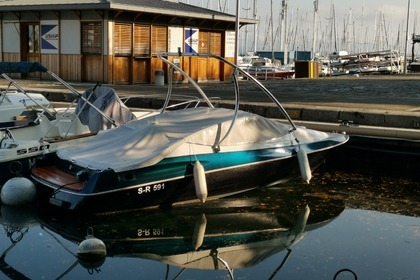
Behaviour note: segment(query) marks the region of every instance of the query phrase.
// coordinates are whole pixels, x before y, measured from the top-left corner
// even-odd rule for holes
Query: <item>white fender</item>
[[[192,238],[192,244],[195,250],[197,250],[202,244],[204,239],[206,228],[207,220],[205,214],[201,214],[203,215],[196,221]]]
[[[308,184],[312,177],[311,169],[309,163],[308,157],[306,152],[304,149],[300,148],[297,152],[297,156],[302,179],[308,183]]]
[[[308,205],[306,205],[299,213],[299,214],[296,220],[294,230],[297,236],[303,233],[305,233],[304,232],[310,212],[310,209]]]
[[[193,172],[194,181],[196,194],[198,199],[203,203],[204,203],[207,197],[208,193],[207,189],[207,185],[204,168],[198,160],[197,160],[194,165]]]

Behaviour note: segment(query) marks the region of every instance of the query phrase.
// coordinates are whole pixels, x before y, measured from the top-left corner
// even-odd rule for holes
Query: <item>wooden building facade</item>
[[[72,0],[65,1],[49,0],[32,1],[28,0],[11,0],[2,3],[0,7],[0,61],[38,61],[65,80],[85,82],[97,82],[111,84],[153,83],[156,70],[168,70],[155,55],[160,52],[208,52],[219,55],[234,61],[235,16],[182,3],[175,0]],[[177,60],[196,81],[224,80],[231,76],[231,71],[212,59],[193,57],[181,59],[172,56]],[[241,24],[255,23],[251,20],[241,20]],[[182,83],[182,77],[174,77]]]

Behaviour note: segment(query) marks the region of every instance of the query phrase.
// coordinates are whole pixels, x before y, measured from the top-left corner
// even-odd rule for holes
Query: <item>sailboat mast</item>
[[[332,5],[333,11],[333,25],[334,33],[333,31],[334,35],[334,50],[337,51],[338,51],[337,40],[337,36],[336,21],[335,12],[335,8],[334,4]]]
[[[287,48],[286,35],[286,29],[287,9],[287,0],[282,0],[281,17],[281,42],[282,50],[284,54],[284,64],[287,64],[288,62]]]
[[[248,44],[248,25],[245,25],[245,32],[244,49],[244,50],[245,55],[248,51],[247,42]],[[246,18],[248,18],[248,11],[250,10],[248,1],[250,0],[247,0],[246,3],[246,8],[242,8],[246,11]]]
[[[318,0],[316,0],[313,2],[314,6],[314,11],[313,28],[313,37],[312,48],[312,52],[313,58],[315,58],[317,38],[318,36],[318,4],[319,6]]]
[[[274,54],[274,33],[273,16],[273,0],[271,0],[270,14],[271,30],[271,46],[272,56],[272,60],[273,62],[275,57]]]
[[[257,24],[258,26],[257,19],[257,8],[256,1],[258,0],[254,0],[253,3],[253,17],[256,23],[254,25],[254,49],[253,47],[254,55],[257,51],[257,39],[258,41],[257,34]]]
[[[235,54],[234,61],[236,65],[238,63],[239,47],[238,40],[239,42],[239,27],[240,21],[239,23],[240,13],[240,0],[236,0],[236,10],[235,29]]]
[[[407,52],[408,36],[409,21],[410,9],[410,0],[408,0],[407,7],[406,27],[405,45],[404,48],[404,68],[403,73],[406,74],[407,74]]]

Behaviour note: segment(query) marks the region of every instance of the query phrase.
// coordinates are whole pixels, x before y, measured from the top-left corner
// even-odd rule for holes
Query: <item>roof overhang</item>
[[[214,13],[210,10],[206,10],[206,13],[195,12],[193,14],[189,11],[183,11],[172,9],[165,9],[145,6],[116,3],[105,1],[98,3],[78,3],[67,4],[57,0],[58,3],[48,4],[15,5],[18,1],[10,1],[10,3],[15,3],[15,4],[8,4],[8,1],[0,1],[0,12],[24,12],[28,11],[32,12],[37,11],[55,11],[78,10],[107,10],[109,11],[114,10],[146,13],[182,17],[201,19],[216,21],[220,21],[232,23],[236,21],[236,15],[225,14],[214,11]],[[240,20],[240,25],[255,24],[259,21],[254,19],[242,18]]]

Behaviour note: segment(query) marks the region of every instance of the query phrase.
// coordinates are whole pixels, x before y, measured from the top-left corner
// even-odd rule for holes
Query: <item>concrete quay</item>
[[[396,75],[391,76],[333,77],[309,79],[268,80],[262,82],[282,104],[294,121],[309,127],[314,123],[326,123],[326,129],[343,130],[342,123],[349,127],[375,127],[381,130],[391,132],[391,134],[386,133],[381,136],[393,136],[407,138],[420,139],[420,76],[414,75]],[[119,97],[134,97],[127,103],[130,107],[147,108],[160,108],[163,98],[167,91],[167,86],[148,85],[140,84],[138,85],[108,85],[115,89]],[[240,91],[241,109],[252,112],[272,118],[283,118],[277,107],[254,85],[249,81],[239,81]],[[56,82],[33,80],[17,80],[26,91],[42,93],[47,96],[50,101],[63,102],[71,101],[74,96],[68,93],[66,89]],[[219,106],[232,107],[234,103],[234,96],[232,82],[212,82],[199,84],[208,97],[220,97]],[[198,96],[195,89],[188,84],[173,84],[173,95]],[[80,92],[95,85],[86,83],[68,83]],[[3,79],[0,83],[0,88],[4,89],[7,85]]]

